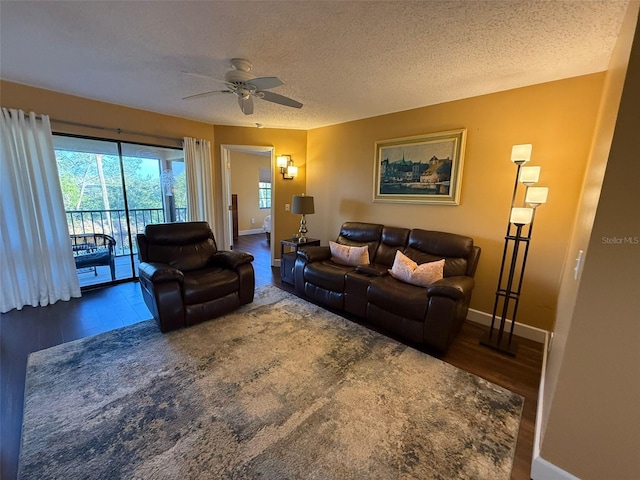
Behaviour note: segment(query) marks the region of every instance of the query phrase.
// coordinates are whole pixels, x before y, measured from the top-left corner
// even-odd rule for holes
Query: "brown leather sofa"
[[[481,251],[474,243],[472,238],[450,233],[385,226],[378,224],[347,222],[342,225],[336,242],[344,245],[355,246],[368,245],[370,265],[357,267],[338,264],[331,260],[331,253],[328,246],[310,247],[298,251],[294,269],[294,281],[296,292],[332,309],[347,312],[407,341],[425,345],[441,352],[446,351],[467,315],[474,283],[473,279]],[[426,287],[416,286],[399,280],[388,274],[398,249],[418,264],[445,259],[443,278]]]
[[[218,251],[212,231],[207,222],[187,222],[183,223],[151,224],[147,225],[144,233],[137,235],[139,263],[139,278],[144,301],[163,332],[191,325],[220,316],[253,301],[255,285],[254,269],[252,265],[253,255],[237,251]]]

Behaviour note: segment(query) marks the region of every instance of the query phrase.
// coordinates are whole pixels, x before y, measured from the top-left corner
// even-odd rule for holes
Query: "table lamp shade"
[[[297,196],[293,196],[292,203],[292,213],[297,214],[314,214],[314,200],[313,196],[295,195]]]

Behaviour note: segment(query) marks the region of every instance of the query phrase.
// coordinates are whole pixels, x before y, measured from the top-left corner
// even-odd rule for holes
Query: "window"
[[[271,182],[258,182],[258,187],[259,209],[271,209]]]
[[[143,231],[148,223],[186,221],[186,185],[183,150],[174,148],[60,134],[55,134],[54,146],[68,225],[70,234],[107,234],[115,239],[115,262],[116,280],[133,278],[137,251],[136,234]],[[101,268],[90,275],[79,275],[80,285],[86,286],[107,282],[111,279],[108,268]],[[90,273],[83,269],[78,273]]]

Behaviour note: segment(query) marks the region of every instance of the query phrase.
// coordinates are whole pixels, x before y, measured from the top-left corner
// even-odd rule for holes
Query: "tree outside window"
[[[259,204],[260,209],[271,209],[271,183],[265,182],[259,182],[258,186],[259,188],[258,192]]]

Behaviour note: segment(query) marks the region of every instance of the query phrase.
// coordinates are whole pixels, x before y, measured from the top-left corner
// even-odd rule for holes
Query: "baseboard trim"
[[[580,480],[580,478],[575,476],[551,463],[540,456],[534,458],[532,462],[531,477],[534,480]]]
[[[552,463],[540,456],[540,452],[542,432],[542,420],[544,408],[544,392],[548,357],[550,344],[553,334],[552,332],[547,332],[544,344],[543,360],[536,415],[535,432],[533,454],[532,464],[530,474],[531,480],[580,480],[580,479]]]
[[[242,230],[238,231],[238,235],[241,236],[257,234],[264,233],[264,230],[261,228],[257,228],[259,229]]]
[[[534,429],[533,459],[540,456],[540,450],[542,439],[542,422],[544,411],[545,388],[546,384],[546,373],[550,348],[550,344],[553,336],[553,332],[547,332],[544,343],[543,355],[537,400],[536,415]]]
[[[529,339],[540,343],[544,343],[548,332],[545,330],[516,322],[514,329],[514,335]],[[486,326],[490,326],[491,324],[492,315],[485,312],[472,309],[468,310],[467,320]],[[507,319],[505,323],[505,330],[508,332],[511,327],[512,320]],[[495,322],[499,322],[500,319],[497,317]]]

